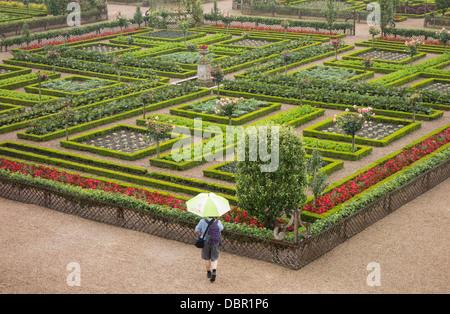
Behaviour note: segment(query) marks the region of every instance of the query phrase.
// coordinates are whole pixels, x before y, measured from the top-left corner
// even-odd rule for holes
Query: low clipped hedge
[[[216,115],[205,114],[186,110],[191,104],[182,105],[171,109],[169,113],[176,115],[194,119],[196,118],[200,118],[203,120],[220,124],[229,124],[229,118]],[[281,109],[281,103],[268,103],[266,107],[263,108],[236,118],[231,118],[231,125],[241,125],[250,121],[261,117],[266,115],[270,113]],[[218,99],[218,97],[211,97],[201,101],[205,101],[213,99]]]
[[[108,134],[112,132],[124,129],[145,133],[148,129],[122,124],[118,124],[109,128],[102,129],[86,133],[68,140],[64,140],[60,142],[61,146],[66,148],[90,152],[104,156],[112,157],[125,160],[134,161],[155,154],[157,150],[156,144],[152,146],[133,153],[120,152],[115,150],[93,146],[81,143],[82,142],[99,136]],[[181,138],[176,138],[160,143],[160,150],[163,151],[168,149]]]
[[[215,183],[213,183],[156,172],[149,172],[144,168],[130,166],[87,157],[70,153],[67,153],[52,149],[44,148],[21,143],[11,142],[0,142],[0,154],[29,161],[38,162],[66,168],[78,171],[82,171],[90,174],[103,176],[110,179],[123,181],[159,189],[191,195],[196,195],[200,193],[207,193],[211,190],[229,200],[230,204],[236,204],[237,200],[235,196],[235,188]],[[187,199],[186,197],[174,195],[178,198]]]
[[[447,151],[447,155],[449,154],[450,142],[429,155],[419,160],[410,166],[404,168],[393,175],[379,182],[368,189],[345,202],[337,206],[325,213],[321,215],[305,211],[302,212],[302,218],[306,221],[314,222],[314,224],[318,222],[323,227],[321,221],[326,221],[328,217],[338,214],[341,210],[345,209],[348,205],[358,201],[358,200],[363,199],[374,191],[386,185],[390,185],[392,181],[395,182],[398,178],[411,171],[415,172],[414,169],[442,152]],[[436,130],[413,142],[407,145],[403,148],[384,157],[357,171],[343,179],[332,184],[323,192],[326,193],[344,184],[370,169],[383,164],[388,160],[395,157],[400,154],[405,150],[421,142],[427,138],[436,134],[448,128],[450,126],[448,123],[447,125]],[[310,197],[307,201],[308,202],[312,201],[312,197]],[[412,179],[418,175],[416,174],[411,177]],[[389,192],[389,188],[388,190],[384,192]],[[403,182],[404,185],[407,182]],[[376,199],[372,199],[373,202]]]
[[[370,48],[363,49],[343,56],[342,59],[346,60],[348,59],[359,60],[363,60],[363,58],[358,56],[360,55],[373,50],[377,50],[395,52],[400,52],[404,53],[404,50],[395,49],[383,48],[377,48],[377,47],[374,49],[370,47]],[[406,65],[410,63],[411,62],[411,57],[404,59],[400,61],[394,61],[378,59],[372,58],[372,60],[377,61],[377,60],[385,63],[399,64]],[[426,53],[420,52],[414,56],[412,57],[412,61],[415,61],[422,58],[426,56]]]
[[[237,97],[252,98],[265,101],[272,102],[277,102],[285,104],[299,105],[300,103],[307,104],[321,108],[339,110],[352,109],[353,107],[349,105],[329,103],[314,101],[304,100],[275,96],[233,91],[229,90],[221,89],[219,94],[233,97]],[[397,111],[377,109],[371,110],[378,115],[381,115],[396,118],[412,118],[412,113]],[[437,119],[443,116],[444,112],[440,110],[433,110],[431,115],[416,114],[416,119],[426,121],[432,121]],[[214,93],[217,91],[213,91]]]
[[[235,161],[226,161],[215,165],[203,170],[203,174],[204,176],[217,179],[231,182],[235,182],[235,174],[233,173],[222,171],[219,169]],[[321,158],[328,164],[320,169],[321,172],[328,175],[338,170],[342,169],[344,165],[343,161],[336,160],[328,158]],[[307,159],[311,157],[310,155],[306,155]]]
[[[81,132],[116,121],[139,115],[142,113],[142,108],[138,108],[122,113],[71,127],[68,128],[69,135]],[[147,112],[164,108],[202,97],[210,94],[210,90],[206,89],[201,89],[200,91],[157,103],[148,105],[145,107]],[[39,142],[51,140],[63,137],[66,135],[66,130],[62,129],[45,135],[38,135],[30,134],[25,131],[17,133],[18,138]],[[101,103],[109,102],[120,99],[135,97],[137,97],[146,91],[142,91],[140,92],[106,100],[101,102],[88,105],[82,108],[93,107]],[[48,118],[50,116],[46,116],[38,119]]]
[[[46,88],[43,83],[41,89],[41,94],[56,97],[63,97],[78,96],[82,95],[87,91],[82,91],[75,93],[67,92],[56,90]],[[24,88],[26,92],[35,94],[39,93],[39,84],[33,84]],[[74,79],[82,81],[87,81],[91,79],[83,76],[74,75],[66,77],[60,79],[63,80],[72,80]],[[108,80],[104,81],[108,81],[109,85],[104,86],[93,89],[94,90],[100,90],[109,88],[121,84],[116,81]],[[55,76],[53,74],[49,74],[49,78],[55,78],[59,79],[61,75]],[[93,90],[88,90],[91,91]]]
[[[38,80],[37,81],[37,77],[35,74],[29,73],[30,74],[25,74],[23,75],[6,78],[0,80],[0,89],[6,89],[11,90],[18,89],[24,87],[26,87],[33,84],[37,84]],[[49,79],[55,79],[60,78],[61,74],[59,73],[46,73]]]
[[[388,145],[394,141],[420,128],[422,123],[418,122],[413,122],[406,120],[396,119],[377,116],[372,119],[377,122],[383,122],[397,124],[406,124],[403,128],[380,140],[366,138],[355,136],[355,143],[362,145],[368,145],[378,147],[384,147]],[[333,133],[324,132],[319,130],[330,125],[334,124],[333,119],[334,118],[330,118],[310,127],[303,130],[303,135],[305,136],[338,141],[351,142],[352,140],[351,136]]]

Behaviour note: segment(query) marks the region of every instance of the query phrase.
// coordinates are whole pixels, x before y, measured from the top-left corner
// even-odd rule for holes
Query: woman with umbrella
[[[201,253],[201,258],[204,260],[207,273],[207,278],[210,278],[211,283],[215,281],[217,273],[217,267],[220,249],[221,235],[220,234],[224,227],[219,218],[222,215],[230,210],[229,202],[224,198],[213,193],[202,193],[186,202],[188,211],[193,213],[202,217],[195,229],[195,231],[200,233],[200,238],[204,239],[204,244]]]

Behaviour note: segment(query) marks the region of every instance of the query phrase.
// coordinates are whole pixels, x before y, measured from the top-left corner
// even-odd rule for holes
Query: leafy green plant
[[[274,131],[268,124],[267,129],[267,145],[269,155],[273,149],[278,149],[279,162],[277,168],[270,172],[263,172],[262,166],[270,167],[268,162],[262,162],[260,158],[256,161],[250,161],[250,155],[255,151],[246,150],[245,157],[237,162],[236,186],[239,208],[243,209],[255,216],[265,224],[271,230],[275,225],[277,218],[283,214],[287,214],[297,206],[302,207],[306,200],[305,190],[307,185],[307,177],[305,157],[305,153],[301,138],[296,135],[291,128],[283,126],[279,127],[278,140],[276,139]],[[245,133],[245,147],[250,147],[250,139],[254,136],[258,137],[258,128],[254,128],[254,134]],[[277,145],[274,141],[278,141]]]

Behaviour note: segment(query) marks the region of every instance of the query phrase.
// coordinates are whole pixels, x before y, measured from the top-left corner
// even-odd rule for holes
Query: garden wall
[[[349,216],[321,232],[302,240],[297,245],[289,242],[265,239],[242,234],[228,230],[223,231],[222,251],[277,264],[292,269],[299,269],[332,249],[392,212],[439,184],[448,178],[450,174],[450,159],[429,170],[408,183],[375,201],[361,210]],[[194,242],[196,235],[194,230],[196,223],[189,221],[148,212],[144,212],[120,205],[81,197],[43,187],[6,178],[0,176],[0,197],[46,207],[61,212],[92,220],[151,234],[157,236],[190,244]]]

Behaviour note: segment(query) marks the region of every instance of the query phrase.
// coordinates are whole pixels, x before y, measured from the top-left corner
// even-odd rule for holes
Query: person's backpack
[[[211,245],[218,244],[221,242],[221,236],[218,224],[218,220],[215,220],[210,226],[210,227],[207,234],[208,234],[208,236],[207,238],[208,244],[213,244]]]

